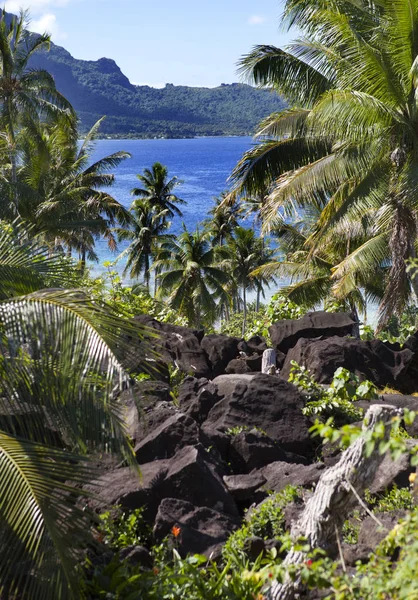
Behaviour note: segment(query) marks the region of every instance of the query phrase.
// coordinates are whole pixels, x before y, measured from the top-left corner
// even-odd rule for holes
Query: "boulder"
[[[139,464],[144,464],[156,460],[170,458],[179,450],[186,446],[192,446],[197,444],[202,440],[202,436],[196,422],[188,416],[182,413],[176,413],[157,427],[135,446],[134,451]]]
[[[129,511],[145,506],[144,517],[151,522],[155,516],[158,504],[163,497],[160,488],[168,471],[170,461],[161,460],[142,465],[140,474],[130,467],[117,468],[106,473],[87,487],[87,491],[91,492],[96,495],[86,500],[89,507],[101,512],[119,504],[122,510]]]
[[[224,482],[228,490],[233,496],[238,503],[247,501],[254,502],[254,501],[258,502],[262,499],[255,496],[255,492],[266,483],[266,480],[262,473],[256,471],[253,473],[228,476],[223,477]]]
[[[297,464],[293,464],[277,461],[263,468],[259,471],[266,480],[263,489],[269,491],[279,492],[288,485],[297,486],[311,486],[317,483],[325,467],[324,463],[314,463],[310,465]]]
[[[198,379],[190,376],[185,378],[179,388],[178,402],[182,411],[194,419],[200,424],[206,419],[208,414],[211,409],[221,398],[218,394],[218,389],[216,385],[204,378]]]
[[[249,356],[244,359],[251,372],[261,372],[262,360],[262,355],[258,354],[254,354],[250,356]]]
[[[144,434],[145,428],[144,411],[151,411],[158,402],[166,402],[171,403],[170,388],[168,384],[160,381],[144,380],[135,384],[132,389],[127,390],[122,393],[119,398],[119,403],[123,406],[123,410],[128,434],[135,444]]]
[[[143,411],[139,415],[140,417],[138,426],[135,433],[132,437],[137,444],[157,428],[161,426],[166,420],[178,413],[177,407],[171,402],[159,402],[153,406],[145,407]]]
[[[154,536],[157,541],[161,541],[171,533],[173,526],[180,529],[174,545],[182,557],[188,554],[202,554],[213,559],[220,558],[222,547],[232,532],[239,527],[239,519],[206,507],[197,507],[188,501],[171,498],[166,498],[161,503],[158,509],[154,529]]]
[[[225,376],[214,379],[214,383],[218,386],[218,393],[225,396],[210,410],[205,426],[225,432],[232,428],[245,426],[262,430],[274,441],[285,450],[307,457],[313,454],[313,443],[309,433],[310,422],[302,413],[302,409],[305,405],[304,398],[297,388],[291,384],[276,377],[262,374]]]
[[[288,319],[279,321],[271,325],[269,331],[272,344],[275,349],[286,354],[289,350],[295,346],[299,339],[311,339],[321,337],[325,337],[355,335],[356,322],[351,314],[343,313],[330,313],[322,311],[308,313],[300,319]]]
[[[395,484],[399,487],[409,487],[409,476],[415,469],[410,464],[410,453],[403,453],[400,457],[393,461],[390,455],[386,455],[379,467],[370,486],[370,492],[374,494],[381,493],[383,492]],[[408,446],[412,448],[417,445],[417,440],[406,440]]]
[[[147,341],[148,345],[152,348],[157,356],[168,364],[174,362],[183,373],[196,375],[198,377],[211,377],[212,371],[205,352],[201,347],[200,343],[204,335],[204,331],[160,322],[146,315],[139,315],[133,319],[149,328],[150,335]]]
[[[255,469],[263,467],[273,462],[286,460],[286,453],[277,443],[264,433],[255,429],[245,430],[236,435],[231,436],[231,440],[228,461],[234,473],[248,473]]]
[[[171,346],[173,353],[174,362],[183,373],[199,378],[213,379],[212,369],[205,352],[201,346],[197,337],[193,335],[175,340],[171,344]]]
[[[236,504],[226,488],[222,478],[225,472],[222,468],[202,446],[198,445],[194,447],[188,446],[179,451],[171,460],[169,468],[161,487],[164,497],[178,498],[186,500],[197,506],[205,506],[217,511],[236,516],[238,515]]]
[[[103,510],[114,505],[121,505],[122,510],[133,510],[141,507],[145,507],[144,517],[151,522],[155,517],[159,505],[162,500],[167,497],[187,500],[197,506],[206,506],[213,509],[236,517],[238,512],[234,499],[229,493],[222,478],[226,473],[222,466],[211,453],[207,452],[199,443],[197,446],[187,446],[178,451],[172,458],[164,460],[157,460],[141,465],[141,475],[128,467],[121,468],[110,471],[88,486],[88,490],[98,494],[98,497],[88,499],[88,504],[92,509]]]
[[[238,351],[246,353],[248,355],[254,354],[262,355],[264,351],[268,348],[268,346],[264,338],[256,334],[246,341],[241,340],[238,345]]]
[[[234,337],[230,337],[220,334],[209,334],[202,339],[201,346],[205,352],[209,361],[214,378],[215,377],[224,373],[229,362],[237,357],[239,352],[238,349],[239,339]]]
[[[153,565],[153,559],[149,551],[143,546],[137,546],[133,545],[122,548],[119,552],[119,558],[122,563],[126,561],[133,566],[142,566],[147,569],[151,569]]]
[[[413,371],[409,372],[409,368],[415,355],[407,349],[398,352],[390,350],[384,343],[379,340],[366,341],[350,338],[343,338],[335,336],[324,340],[318,340],[300,339],[295,346],[288,353],[281,374],[284,379],[288,378],[293,360],[309,369],[316,381],[323,384],[329,384],[332,380],[334,374],[338,367],[343,367],[354,373],[362,379],[368,379],[375,383],[377,387],[383,388],[387,385],[406,393],[418,387],[418,379]]]
[[[142,324],[149,328],[161,333],[165,335],[161,336],[165,338],[169,336],[176,336],[177,339],[195,335],[199,342],[203,339],[204,334],[204,330],[202,330],[175,325],[158,321],[149,315],[142,314],[134,317],[134,321]]]
[[[251,367],[247,364],[247,360],[245,357],[241,357],[230,361],[225,369],[225,374],[240,374],[251,373],[252,371]]]

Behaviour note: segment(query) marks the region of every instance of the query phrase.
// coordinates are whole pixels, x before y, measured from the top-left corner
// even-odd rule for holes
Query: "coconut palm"
[[[96,240],[103,236],[107,241],[110,250],[116,250],[116,239],[112,228],[117,224],[127,225],[130,220],[130,213],[105,189],[111,187],[115,180],[114,175],[108,172],[130,156],[128,152],[119,151],[96,161],[91,163],[90,156],[102,119],[97,122],[86,136],[83,144],[79,148],[76,133],[67,130],[65,119],[58,119],[55,123],[35,125],[29,122],[21,133],[21,154],[22,166],[18,172],[18,191],[20,198],[20,212],[23,219],[34,225],[36,231],[52,246],[65,248],[70,254],[74,251],[78,251],[83,271],[87,257],[95,259],[94,247]]]
[[[140,198],[147,200],[156,212],[166,211],[166,219],[171,219],[176,215],[181,217],[183,212],[175,205],[180,204],[187,204],[184,200],[180,198],[173,193],[175,188],[182,183],[177,177],[168,178],[168,171],[167,167],[158,162],[152,165],[151,169],[145,169],[143,175],[136,175],[143,187],[132,189],[131,194]]]
[[[270,46],[258,46],[242,60],[241,68],[258,84],[274,87],[289,98],[295,107],[271,116],[261,124],[258,134],[260,142],[243,157],[233,173],[237,191],[252,193],[262,185],[271,190],[263,217],[273,225],[279,211],[289,215],[295,209],[313,206],[322,211],[316,233],[308,242],[317,248],[326,232],[350,212],[350,218],[367,216],[372,235],[344,264],[367,265],[369,271],[384,264],[390,246],[390,268],[386,281],[386,289],[380,308],[380,323],[384,323],[393,312],[400,313],[409,296],[411,284],[418,293],[418,279],[406,273],[405,259],[415,256],[416,234],[418,151],[417,137],[418,125],[416,43],[418,36],[418,2],[368,1],[326,0],[286,0],[285,19],[302,31],[303,37],[283,50]]]
[[[228,194],[224,191],[218,198],[214,198],[214,205],[207,213],[212,216],[204,221],[205,227],[212,239],[212,245],[216,246],[220,246],[224,245],[225,241],[231,238],[235,229],[238,225],[239,216],[241,212],[241,207],[237,202],[229,203],[224,202]]]
[[[251,229],[246,229],[238,226],[235,230],[234,235],[225,246],[219,248],[218,255],[223,259],[222,266],[230,275],[237,292],[240,288],[242,292],[243,314],[243,335],[245,334],[247,317],[247,290],[256,290],[259,304],[259,296],[263,291],[263,287],[269,283],[274,277],[263,274],[256,276],[251,275],[256,269],[260,268],[263,264],[271,262],[275,252],[268,248],[260,238],[256,237],[255,232]]]
[[[167,237],[161,237],[171,224],[165,220],[167,213],[167,209],[159,212],[155,212],[148,201],[138,199],[133,202],[130,210],[132,214],[131,228],[119,228],[115,229],[119,241],[131,241],[130,245],[119,255],[118,260],[127,257],[127,262],[124,270],[124,274],[128,273],[132,279],[137,278],[143,273],[146,287],[149,293],[150,287],[150,269],[152,259],[160,242]]]
[[[192,233],[184,229],[183,233],[176,239],[171,239],[163,242],[159,256],[153,266],[160,270],[159,277],[159,294],[163,296],[168,293],[168,302],[172,309],[177,310],[187,318],[190,326],[200,327],[203,323],[212,324],[218,312],[218,300],[222,303],[227,301],[227,296],[224,287],[229,281],[229,275],[216,266],[217,262],[214,248],[210,245],[208,235],[197,230]]]
[[[0,20],[0,127],[2,131],[2,149],[8,152],[11,170],[11,182],[14,187],[17,181],[17,157],[19,149],[16,135],[22,123],[22,119],[38,121],[40,117],[45,118],[54,118],[58,115],[66,115],[68,129],[75,126],[76,116],[70,104],[56,89],[54,78],[45,70],[29,68],[29,61],[32,55],[38,51],[49,47],[50,37],[46,35],[34,35],[25,30],[26,14],[22,11],[18,17],[11,18],[1,9]],[[18,210],[18,195],[14,192],[14,201]]]
[[[344,226],[336,226],[317,248],[310,250],[309,240],[317,225],[318,212],[310,211],[298,222],[290,223],[283,221],[281,225],[276,225],[272,233],[277,239],[280,258],[265,264],[254,271],[253,275],[274,275],[289,279],[291,283],[280,290],[292,300],[307,309],[313,309],[321,303],[325,305],[339,301],[356,315],[360,312],[366,314],[367,301],[381,301],[384,293],[384,281],[388,266],[370,269],[356,269],[354,265],[347,266],[347,262],[353,258],[370,235],[370,231],[364,228],[362,222],[344,222]],[[337,264],[341,265],[337,270],[333,267]],[[387,252],[387,264],[389,260],[389,252]]]
[[[81,581],[76,568],[83,548],[94,543],[91,526],[93,516],[75,499],[89,495],[82,488],[98,476],[97,468],[88,459],[88,453],[113,451],[133,465],[132,450],[125,434],[124,417],[117,396],[129,383],[121,362],[123,331],[131,336],[134,330],[127,331],[125,320],[116,318],[106,306],[92,301],[79,290],[50,289],[38,290],[52,280],[57,285],[65,283],[65,273],[59,260],[38,244],[29,241],[23,224],[1,229],[0,237],[0,329],[0,597],[50,600],[82,597]],[[5,298],[14,291],[17,296]]]

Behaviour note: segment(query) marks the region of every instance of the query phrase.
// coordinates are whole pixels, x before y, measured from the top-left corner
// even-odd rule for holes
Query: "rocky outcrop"
[[[283,449],[304,456],[312,455],[313,445],[309,432],[310,423],[307,418],[303,416],[302,409],[305,404],[304,398],[295,386],[276,377],[262,374],[233,376],[222,376],[214,380],[218,387],[219,393],[224,394],[224,398],[211,409],[205,424],[213,429],[218,429],[225,432],[229,429],[239,427],[256,428],[264,432]]]
[[[173,526],[179,529],[176,541],[176,549],[184,558],[188,553],[195,554],[202,554],[213,560],[219,558],[222,548],[228,537],[240,525],[240,520],[207,507],[197,507],[188,501],[171,498],[166,498],[161,503],[158,509],[153,532],[156,540],[161,541],[172,531]]]
[[[238,346],[241,341],[237,338],[219,334],[209,334],[202,339],[201,344],[202,349],[204,350],[211,366],[212,377],[216,377],[224,373],[228,363],[237,357],[239,353]]]
[[[291,319],[282,320],[275,323],[269,328],[270,337],[274,349],[285,354],[296,345],[299,339],[310,339],[324,337],[355,335],[355,329],[357,325],[351,314],[343,313],[331,313],[323,311],[307,313],[303,318],[295,320]]]
[[[326,384],[330,383],[337,368],[344,367],[352,372],[362,379],[367,379],[375,383],[379,389],[388,386],[409,394],[418,388],[418,372],[415,368],[415,354],[410,350],[393,351],[380,340],[366,341],[350,338],[343,338],[335,336],[324,340],[300,339],[297,343],[287,354],[281,375],[284,379],[288,378],[293,360],[309,369],[314,378],[320,383]]]

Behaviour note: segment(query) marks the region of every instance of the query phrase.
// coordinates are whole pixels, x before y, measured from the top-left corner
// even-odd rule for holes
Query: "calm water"
[[[181,206],[183,218],[174,218],[171,233],[177,233],[182,229],[182,220],[189,230],[194,230],[199,223],[207,217],[207,212],[213,205],[213,198],[227,189],[227,180],[234,166],[245,151],[250,148],[253,140],[249,137],[233,137],[229,138],[210,138],[167,140],[99,140],[91,159],[95,160],[121,150],[128,151],[133,157],[126,160],[115,170],[116,182],[112,190],[114,197],[128,208],[133,200],[130,190],[141,185],[135,175],[142,174],[143,170],[158,161],[168,167],[170,177],[178,176],[184,183],[176,189],[176,195],[187,201],[187,205]],[[102,262],[113,259],[118,255],[109,251],[105,242],[101,241],[96,245],[101,264],[92,266],[95,272],[102,270]],[[124,248],[121,244],[119,251]]]

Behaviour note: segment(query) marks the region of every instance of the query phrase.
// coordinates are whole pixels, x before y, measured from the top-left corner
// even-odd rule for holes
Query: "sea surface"
[[[134,199],[130,191],[136,187],[142,187],[136,176],[158,161],[167,166],[169,177],[178,177],[183,183],[176,188],[175,193],[188,203],[179,207],[183,213],[183,217],[174,217],[170,232],[176,234],[181,232],[183,224],[190,230],[194,230],[207,217],[207,213],[213,205],[213,198],[228,189],[228,179],[233,168],[244,152],[252,146],[252,137],[223,137],[219,138],[128,140],[98,140],[91,158],[94,161],[121,150],[131,153],[131,158],[124,161],[114,171],[116,181],[110,191],[115,198],[128,208]],[[110,252],[105,241],[101,239],[96,246],[100,264],[91,264],[93,273],[100,273],[103,269],[103,262],[115,260],[117,254]],[[119,253],[127,246],[120,244]],[[119,264],[119,269],[123,271],[123,264]]]

